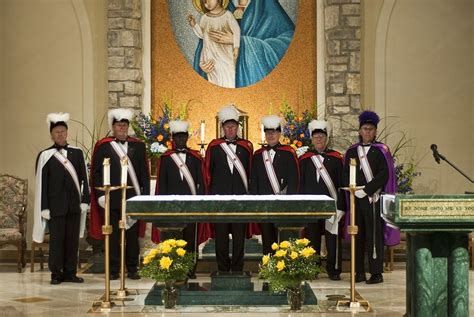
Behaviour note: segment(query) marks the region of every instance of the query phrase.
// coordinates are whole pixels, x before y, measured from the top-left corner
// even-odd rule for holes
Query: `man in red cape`
[[[300,157],[300,169],[301,171],[300,194],[309,194],[326,195],[336,200],[337,211],[336,215],[327,220],[320,220],[314,223],[308,224],[305,229],[306,236],[311,242],[315,249],[320,253],[321,239],[322,235],[325,235],[327,251],[326,269],[328,276],[331,280],[340,280],[340,276],[342,263],[342,252],[339,225],[341,219],[345,213],[345,199],[344,194],[340,189],[342,181],[343,162],[341,153],[327,147],[328,142],[329,126],[327,122],[322,120],[313,120],[309,123],[308,127],[314,147],[314,151],[309,151]]]
[[[249,193],[249,183],[252,160],[253,146],[251,142],[247,140],[238,138],[239,120],[239,111],[232,105],[221,109],[218,116],[224,131],[224,137],[212,140],[207,149],[205,160],[206,180],[210,194],[231,195],[244,195]],[[246,233],[246,223],[214,223],[216,246],[216,256],[219,272],[242,272],[244,263],[244,249]],[[232,234],[232,260],[229,256],[229,234]]]
[[[201,156],[198,152],[187,147],[189,122],[176,120],[169,123],[174,145],[173,149],[166,152],[157,160],[157,179],[155,195],[205,195],[206,191],[204,169],[204,162]],[[186,250],[190,252],[198,253],[198,245],[207,240],[210,236],[210,231],[209,224],[205,223],[191,223],[186,225],[182,232],[184,241],[187,241]],[[160,239],[160,234],[156,226],[153,226],[152,235],[152,240],[157,244]],[[195,270],[188,275],[192,278],[195,278]]]
[[[137,195],[149,195],[150,189],[150,180],[148,164],[146,158],[145,144],[139,140],[128,136],[129,123],[133,116],[133,112],[128,109],[114,109],[109,111],[108,116],[109,125],[113,133],[113,137],[107,137],[98,141],[94,148],[92,157],[91,176],[91,185],[92,189],[91,198],[91,214],[89,235],[95,239],[103,239],[101,228],[104,222],[104,211],[105,199],[103,192],[94,189],[103,185],[104,177],[103,160],[110,157],[110,186],[121,186],[121,159],[125,156],[128,160],[127,185],[131,186],[126,195],[127,199]],[[120,231],[118,225],[121,215],[121,191],[110,192],[110,220],[113,230],[110,236],[110,279],[118,279],[120,267]],[[127,218],[126,225],[126,260],[127,276],[132,279],[139,279],[138,271],[140,249],[138,239],[139,235],[144,236],[145,223]]]
[[[281,118],[275,115],[262,117],[262,119],[267,145],[258,150],[254,153],[252,167],[252,175],[250,185],[250,193],[256,195],[276,195],[297,194],[299,183],[299,166],[296,154],[292,147],[286,145],[282,145],[279,141],[281,134]],[[261,223],[260,227],[262,234],[263,255],[275,252],[270,248],[273,243],[278,242],[278,238],[277,229],[273,223]]]

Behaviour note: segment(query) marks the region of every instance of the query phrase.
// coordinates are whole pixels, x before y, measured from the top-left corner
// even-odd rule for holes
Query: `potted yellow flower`
[[[166,308],[172,308],[176,305],[178,298],[178,290],[176,287],[176,281],[181,281],[186,279],[188,274],[194,267],[194,256],[192,253],[188,253],[184,248],[188,242],[181,240],[169,239],[160,243],[154,248],[148,251],[145,255],[143,262],[143,266],[139,272],[140,276],[151,278],[158,282],[164,282],[165,284],[162,293],[162,301]]]
[[[320,271],[320,266],[318,261],[319,257],[313,248],[309,246],[310,240],[306,239],[290,239],[290,241],[283,241],[279,244],[275,243],[271,246],[275,253],[264,255],[260,264],[260,277],[268,281],[271,292],[286,291],[287,293],[288,301],[292,310],[300,310],[303,303],[304,293],[302,287],[302,282],[308,280],[313,280]]]

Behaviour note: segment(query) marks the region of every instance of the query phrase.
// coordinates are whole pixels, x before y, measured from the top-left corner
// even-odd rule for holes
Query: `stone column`
[[[325,79],[326,87],[326,119],[332,123],[334,136],[333,147],[340,150],[345,150],[349,144],[356,140],[358,124],[357,117],[360,112],[360,61],[361,9],[360,0],[324,0],[324,20],[326,51]]]
[[[108,107],[113,108],[122,107],[126,108],[141,109],[143,90],[142,62],[141,5],[141,0],[108,0]]]

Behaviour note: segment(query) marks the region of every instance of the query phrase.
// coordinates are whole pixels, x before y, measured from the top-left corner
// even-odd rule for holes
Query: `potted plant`
[[[302,282],[308,280],[313,280],[320,271],[319,258],[314,249],[309,245],[310,241],[306,239],[291,239],[288,241],[283,241],[279,244],[275,243],[271,246],[275,253],[264,255],[260,264],[260,277],[264,279],[268,282],[272,292],[286,291],[289,305],[292,310],[300,310],[303,303],[304,297],[304,292],[302,288]]]
[[[178,298],[178,290],[176,286],[176,282],[185,280],[188,274],[194,268],[194,255],[187,252],[184,248],[188,242],[181,240],[169,239],[160,243],[146,253],[143,262],[143,266],[139,271],[140,276],[151,278],[158,282],[164,282],[164,287],[162,291],[162,302],[166,308],[172,308],[176,305]]]

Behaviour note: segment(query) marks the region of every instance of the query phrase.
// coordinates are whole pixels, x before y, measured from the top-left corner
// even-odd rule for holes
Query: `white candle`
[[[103,162],[103,186],[107,186],[110,185],[110,158],[105,158]]]
[[[205,140],[205,122],[203,119],[201,122],[200,129],[200,133],[201,143],[203,144]]]
[[[352,185],[355,186],[356,184],[356,164],[355,159],[351,159],[350,165],[349,176],[349,185],[352,186]]]
[[[265,125],[261,124],[261,143],[264,144],[265,142],[265,135],[264,126]]]
[[[128,162],[127,158],[123,158],[121,161],[121,183],[122,185],[126,185],[127,183],[127,178],[128,172],[127,170],[128,166]]]

